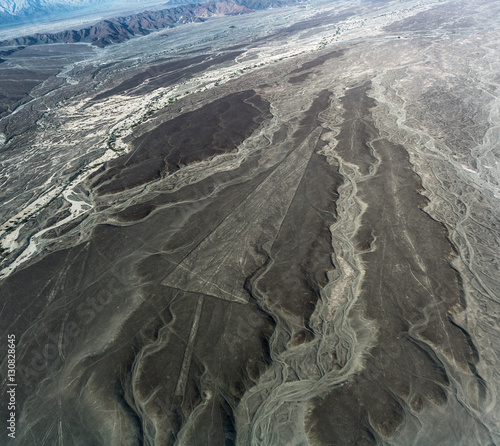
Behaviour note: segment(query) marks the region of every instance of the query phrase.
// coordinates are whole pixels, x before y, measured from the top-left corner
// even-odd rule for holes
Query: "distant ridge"
[[[45,16],[49,14],[55,14],[79,9],[98,4],[103,4],[104,0],[0,0],[0,23],[18,22],[19,20],[34,19]]]
[[[295,3],[297,0],[215,0],[204,3],[195,3],[153,11],[147,11],[140,13],[98,21],[94,24],[77,30],[69,30],[52,33],[38,33],[6,40],[0,42],[0,46],[9,46],[32,45],[46,43],[69,43],[86,42],[101,47],[122,42],[136,36],[146,35],[153,31],[168,28],[178,24],[197,22],[201,22],[210,17],[217,16],[247,14],[259,9],[265,9],[271,7],[279,7]]]

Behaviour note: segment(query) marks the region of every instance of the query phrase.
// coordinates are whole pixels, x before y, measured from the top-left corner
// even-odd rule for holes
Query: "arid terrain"
[[[2,47],[0,69],[0,145],[1,339],[16,335],[15,439],[3,434],[0,444],[26,445],[333,446],[341,445],[500,446],[500,5],[491,0],[362,1],[310,1],[236,15],[216,16],[108,44],[17,42]],[[8,420],[8,361],[3,351],[1,417]]]

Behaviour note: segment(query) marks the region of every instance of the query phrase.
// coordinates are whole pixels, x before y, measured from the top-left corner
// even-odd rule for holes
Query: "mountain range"
[[[153,31],[171,27],[178,24],[202,21],[209,17],[225,15],[236,15],[249,13],[259,9],[284,6],[295,2],[295,0],[215,0],[204,3],[193,3],[169,7],[164,9],[148,11],[98,21],[94,24],[82,28],[51,33],[47,32],[34,34],[1,41],[0,46],[9,46],[32,45],[42,43],[67,43],[86,42],[101,47],[114,43],[118,43],[136,36],[145,35]],[[61,1],[57,4],[64,4],[66,8],[73,4],[79,4],[102,1],[103,0],[70,0],[66,2]],[[41,0],[24,0],[23,4],[40,3],[54,3]],[[3,7],[8,3],[20,3],[9,0],[0,0]],[[17,11],[14,6],[10,6],[12,11]],[[24,11],[28,11],[31,6],[26,6]]]

